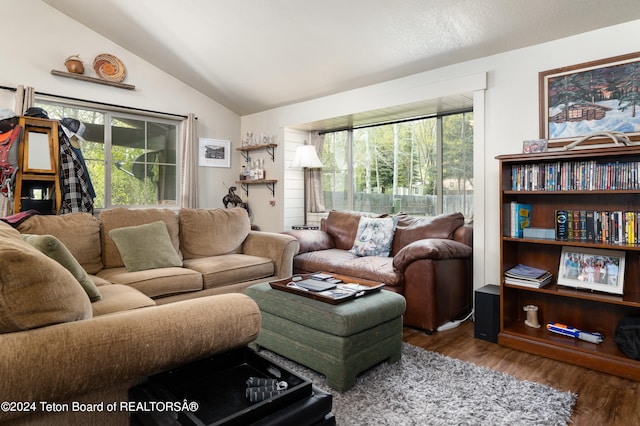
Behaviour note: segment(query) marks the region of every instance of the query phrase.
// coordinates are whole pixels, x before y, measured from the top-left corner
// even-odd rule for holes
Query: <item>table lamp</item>
[[[322,163],[317,154],[315,146],[311,145],[304,145],[297,147],[294,158],[290,166],[292,168],[303,168],[304,176],[304,226],[307,226],[307,170],[310,168],[322,168]]]

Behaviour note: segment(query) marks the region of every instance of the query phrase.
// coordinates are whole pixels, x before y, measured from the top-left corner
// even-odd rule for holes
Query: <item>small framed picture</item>
[[[535,139],[531,140],[523,140],[523,153],[546,152],[547,152],[547,147],[548,143],[547,139]]]
[[[625,271],[625,252],[623,251],[570,247],[564,246],[562,250],[557,283],[564,286],[622,295],[623,291]]]
[[[226,140],[199,138],[199,166],[212,167],[230,167],[230,158],[231,154],[230,149],[230,141]]]

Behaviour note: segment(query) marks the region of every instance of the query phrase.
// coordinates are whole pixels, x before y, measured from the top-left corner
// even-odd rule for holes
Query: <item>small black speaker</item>
[[[474,337],[480,339],[495,343],[498,341],[498,335],[500,328],[499,324],[500,314],[500,287],[496,285],[487,285],[475,291],[475,330]]]

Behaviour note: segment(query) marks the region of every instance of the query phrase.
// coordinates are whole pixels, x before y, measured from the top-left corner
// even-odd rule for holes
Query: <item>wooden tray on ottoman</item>
[[[298,274],[286,279],[270,282],[269,283],[272,288],[331,304],[337,304],[380,291],[385,284],[384,283],[361,279],[338,274],[334,274],[322,272],[311,274]],[[313,275],[319,274],[328,275],[335,278],[343,281],[339,284],[334,289],[319,292],[302,289],[290,283],[295,283],[294,279],[301,280],[311,279]],[[319,284],[324,281],[318,280]]]

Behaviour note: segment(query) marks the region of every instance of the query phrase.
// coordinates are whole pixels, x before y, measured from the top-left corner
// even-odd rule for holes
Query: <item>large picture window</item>
[[[177,158],[179,121],[158,117],[142,116],[133,114],[53,103],[37,100],[36,105],[46,110],[51,119],[59,120],[64,117],[74,118],[85,124],[86,130],[80,143],[83,156],[96,193],[94,208],[99,209],[120,206],[142,207],[165,205],[177,205],[178,195],[178,162]]]
[[[473,213],[473,112],[465,112],[436,116],[381,125],[325,133],[322,154],[322,182],[326,209],[352,210],[379,213],[393,213],[402,212],[417,216],[433,216],[443,213],[462,212],[469,220]]]

